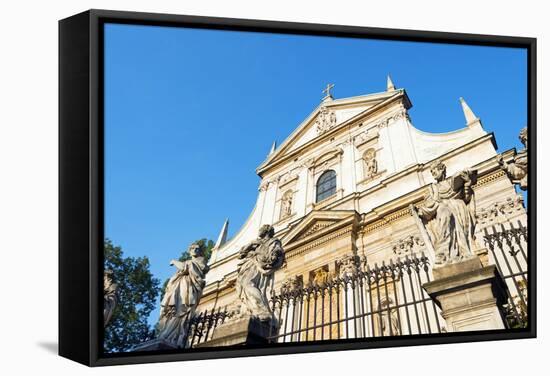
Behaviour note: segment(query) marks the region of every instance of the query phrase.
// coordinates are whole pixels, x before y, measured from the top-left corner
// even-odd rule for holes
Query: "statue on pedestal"
[[[161,303],[161,309],[160,318],[158,326],[158,339],[163,340],[172,344],[177,347],[184,347],[189,327],[189,322],[199,302],[205,283],[205,275],[208,270],[207,262],[204,256],[203,250],[198,244],[192,243],[188,251],[191,259],[182,262],[175,260],[170,261],[170,265],[176,266],[177,270],[175,274],[171,277],[166,287],[165,293]]]
[[[283,264],[285,259],[284,255],[284,251],[280,240],[274,237],[274,228],[270,225],[264,225],[260,228],[258,238],[245,246],[240,250],[239,255],[238,273],[236,283],[236,291],[240,304],[240,311],[238,315],[242,317],[247,315],[251,317],[256,318],[263,322],[274,322],[273,314],[269,306],[267,294],[267,288],[271,286],[274,274]]]
[[[477,171],[473,170],[462,171],[451,177],[447,178],[446,173],[446,166],[442,161],[437,161],[432,164],[430,170],[435,180],[430,187],[430,195],[423,204],[417,207],[418,215],[426,225],[435,255],[435,266],[441,266],[466,260],[474,257],[475,241],[475,199],[472,187],[477,182]]]
[[[110,321],[117,303],[117,297],[116,292],[117,288],[117,284],[114,283],[112,277],[113,272],[107,269],[104,273],[104,305],[103,309],[104,315],[104,327],[106,327]]]
[[[512,163],[508,163],[504,161],[501,155],[499,155],[498,160],[499,165],[505,170],[508,176],[514,184],[519,184],[520,188],[525,191],[528,187],[528,134],[527,127],[525,127],[520,131],[519,138],[525,148],[519,152],[515,155]]]

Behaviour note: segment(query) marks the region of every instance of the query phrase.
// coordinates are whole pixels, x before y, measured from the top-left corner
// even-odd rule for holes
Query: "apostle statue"
[[[104,305],[103,309],[104,315],[104,327],[106,327],[110,321],[112,317],[115,308],[117,304],[117,297],[116,292],[117,288],[117,284],[114,283],[112,278],[113,272],[107,269],[104,273]]]
[[[184,347],[190,321],[193,315],[201,297],[203,289],[205,285],[205,275],[208,270],[207,261],[204,255],[203,250],[197,243],[192,243],[187,251],[191,257],[189,260],[183,261],[173,260],[169,263],[177,268],[176,273],[169,279],[164,296],[161,302],[161,309],[160,318],[158,326],[158,338],[167,341],[177,347]]]
[[[435,266],[441,266],[462,261],[473,257],[475,246],[475,199],[472,187],[477,182],[477,170],[462,171],[451,177],[446,177],[446,165],[441,161],[437,161],[431,165],[430,171],[435,180],[430,187],[430,194],[424,203],[417,208],[419,216],[426,225],[435,255]]]
[[[528,134],[527,127],[525,127],[520,131],[519,138],[525,148],[519,152],[515,155],[512,163],[508,163],[504,161],[501,155],[499,155],[498,160],[499,165],[505,170],[508,176],[514,184],[519,184],[520,188],[525,191],[528,187]]]
[[[285,259],[283,247],[280,240],[274,237],[274,228],[270,225],[262,225],[259,230],[259,235],[257,239],[244,246],[239,253],[238,275],[236,281],[236,292],[240,302],[240,309],[239,316],[248,316],[259,319],[261,321],[274,323],[274,317],[269,305],[267,294],[267,290],[272,284],[275,271],[279,269],[283,264]]]
[[[293,191],[287,191],[283,196],[281,203],[281,218],[285,218],[290,216],[292,212],[293,195]]]
[[[377,174],[378,170],[378,166],[376,158],[376,153],[374,149],[368,149],[365,153],[363,157],[365,164],[365,179],[367,179],[371,178]]]
[[[379,307],[379,311],[378,318],[380,322],[378,326],[380,327],[382,336],[396,336],[401,335],[400,328],[399,319],[397,315],[397,309],[391,306],[394,304],[393,299],[389,298],[387,299],[383,299]]]

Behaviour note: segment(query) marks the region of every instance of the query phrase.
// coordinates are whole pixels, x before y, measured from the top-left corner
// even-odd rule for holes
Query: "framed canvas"
[[[90,366],[527,338],[536,337],[536,174],[536,41],[526,38],[97,10],[91,10],[59,21],[59,215],[59,355]]]

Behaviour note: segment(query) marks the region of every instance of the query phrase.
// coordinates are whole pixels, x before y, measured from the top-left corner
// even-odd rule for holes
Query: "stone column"
[[[433,269],[434,280],[423,285],[430,296],[442,310],[442,314],[446,321],[448,332],[457,332],[485,330],[505,329],[505,324],[502,306],[506,301],[505,283],[494,265],[483,267],[478,256],[468,260],[443,266]]]

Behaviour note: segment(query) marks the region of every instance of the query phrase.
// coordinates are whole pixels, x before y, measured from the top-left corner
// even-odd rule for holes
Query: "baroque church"
[[[321,102],[277,149],[274,144],[268,156],[255,170],[261,179],[255,206],[246,221],[231,239],[227,239],[228,221],[224,223],[207,266],[197,245],[191,245],[193,260],[175,265],[179,270],[169,282],[175,286],[161,304],[161,331],[157,341],[143,345],[141,350],[168,347],[203,347],[245,344],[328,340],[525,327],[528,323],[528,272],[527,215],[522,196],[516,188],[527,190],[527,128],[519,134],[525,149],[519,152],[513,149],[498,153],[494,134],[484,129],[481,121],[464,100],[460,99],[466,125],[448,133],[428,133],[415,128],[407,111],[413,106],[405,90],[396,88],[388,75],[385,92],[338,99],[333,98],[329,84]]]
[[[415,128],[407,112],[413,105],[404,89],[397,89],[388,76],[386,92],[339,99],[332,98],[329,85],[321,102],[288,137],[278,148],[274,146],[264,162],[255,171],[261,178],[256,204],[249,217],[232,239],[227,240],[227,222],[223,226],[210,261],[210,270],[206,277],[206,285],[198,310],[202,311],[229,304],[233,301],[239,249],[256,238],[259,227],[265,224],[272,224],[285,249],[287,262],[275,275],[274,290],[279,290],[285,281],[298,277],[299,283],[306,284],[316,276],[338,272],[338,261],[350,254],[364,256],[371,265],[424,251],[423,240],[409,206],[423,201],[432,178],[429,167],[436,160],[444,161],[448,175],[466,169],[476,169],[479,175],[475,186],[476,210],[483,219],[477,227],[478,239],[482,239],[484,226],[497,221],[520,221],[526,225],[526,212],[523,206],[523,200],[498,164],[495,135],[483,128],[481,121],[464,100],[460,100],[465,119],[465,126],[449,133],[428,133]],[[488,214],[492,208],[506,206],[504,215],[493,218]],[[479,240],[477,252],[485,262],[489,262],[487,250]],[[511,160],[514,150],[503,152],[503,159]]]

